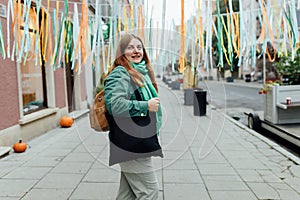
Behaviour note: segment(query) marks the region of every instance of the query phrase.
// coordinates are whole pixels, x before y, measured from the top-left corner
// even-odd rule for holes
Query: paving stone
[[[248,183],[248,185],[255,194],[259,199],[270,199],[275,200],[280,199],[280,197],[274,188],[272,188],[269,184],[265,183]]]
[[[107,163],[108,163],[108,160],[105,161],[101,159],[97,158],[97,159],[92,165],[91,169],[97,169],[101,168],[101,169],[105,168],[103,169],[109,168],[113,168],[119,170],[120,170],[120,169],[119,165],[115,165],[111,167],[109,167]]]
[[[196,161],[199,165],[204,164],[227,164],[228,162],[221,154],[209,153],[209,150],[205,151],[203,150],[199,152],[197,153],[199,154],[194,154],[195,156]]]
[[[115,170],[108,168],[106,169],[90,169],[83,179],[82,182],[90,182],[107,183],[118,183],[120,179],[120,171]]]
[[[163,172],[163,179],[165,183],[192,183],[196,184],[198,183],[202,183],[202,181],[199,172],[196,170],[176,170],[164,169]]]
[[[48,149],[46,150],[45,150],[39,153],[38,155],[44,157],[64,157],[68,155],[71,151],[71,149]]]
[[[179,169],[179,170],[183,169],[187,170],[188,169],[196,170],[197,168],[197,167],[194,161],[192,160],[181,159],[175,160],[170,160],[164,159],[163,162],[163,168],[166,169]]]
[[[266,166],[258,160],[254,158],[252,159],[242,158],[244,159],[230,159],[230,161],[229,161],[235,169],[268,169],[268,167]]]
[[[285,178],[284,181],[286,183],[296,191],[300,191],[300,178],[296,177],[287,177],[289,178]]]
[[[32,152],[31,148],[29,146],[26,151],[22,153],[16,153],[12,151],[10,153],[7,157],[5,157],[2,159],[0,160],[5,160],[9,159],[9,161],[15,161],[24,163],[32,159],[33,158],[35,158],[37,154],[37,152]]]
[[[300,195],[299,191],[292,190],[294,189],[288,185],[284,183],[270,183],[269,185],[276,190],[277,194],[278,193],[280,197],[280,199],[289,200],[287,199],[291,200],[300,199]]]
[[[111,200],[116,198],[114,197],[116,197],[119,185],[116,183],[91,183],[83,182],[85,183],[80,183],[76,189],[72,194],[69,199],[72,200],[94,200],[98,199],[105,200]]]
[[[300,194],[298,193],[293,190],[283,190],[277,189],[276,191],[279,195],[280,196],[280,200],[296,200],[300,199]]]
[[[38,180],[34,180],[16,179],[0,179],[0,198],[1,196],[8,197],[20,197],[24,195],[26,193],[36,184]],[[1,197],[0,199],[2,199]]]
[[[205,175],[203,176],[202,176],[205,182],[206,181],[219,181],[223,182],[221,181],[230,182],[239,182],[243,180],[237,175]]]
[[[81,174],[68,174],[50,173],[43,177],[43,178],[34,188],[54,189],[68,189],[75,188],[79,183],[83,177],[85,175]]]
[[[260,175],[262,179],[266,182],[270,183],[271,182],[275,182],[280,183],[283,181],[280,178],[271,171],[269,170],[257,170],[257,171]]]
[[[191,154],[190,151],[187,150],[183,151],[171,151],[163,150],[164,157],[163,159],[173,160],[182,159],[193,159]]]
[[[32,189],[21,199],[24,200],[63,200],[68,199],[68,198],[71,194],[73,190],[74,189]]]
[[[68,149],[72,150],[78,146],[78,142],[70,142],[64,141],[66,142],[58,142],[51,145],[51,148],[58,149]]]
[[[57,164],[63,160],[63,157],[34,157],[36,158],[32,159],[24,164],[24,166],[31,167],[53,167],[57,165]]]
[[[8,197],[0,196],[0,199],[3,200],[18,200],[21,198],[15,197]]]
[[[164,187],[164,194],[165,200],[181,200],[185,199],[192,200],[200,200],[198,199],[205,200],[210,200],[210,198],[206,189],[204,185],[202,184],[187,184],[171,183],[169,184],[165,184]]]
[[[250,169],[237,169],[238,173],[242,179],[246,182],[264,182],[264,181],[260,175],[256,170]]]
[[[290,168],[291,173],[295,176],[300,178],[300,165],[292,165]]]
[[[249,189],[245,183],[237,176],[203,176],[204,182],[206,186],[209,191],[213,190],[230,191],[249,190]]]
[[[75,174],[79,173],[80,174],[84,174],[88,171],[92,164],[91,162],[85,162],[81,163],[77,162],[70,162],[62,161],[56,166],[55,166],[51,172],[54,173],[64,173],[68,174],[70,173]]]
[[[93,162],[97,159],[97,155],[89,153],[74,153],[74,152],[70,154],[65,157],[64,160],[66,162]]]
[[[203,175],[235,175],[237,174],[232,167],[227,164],[201,164],[197,163],[200,170],[200,173]]]
[[[7,179],[34,179],[38,180],[40,179],[48,173],[52,168],[50,167],[20,167],[16,169],[9,173],[5,176],[2,178]]]
[[[0,160],[0,178],[4,176],[11,171],[12,171],[17,168],[23,164],[23,162],[16,161],[2,160],[4,159]]]
[[[209,191],[210,197],[211,195],[211,200],[257,200],[257,197],[250,191]]]
[[[97,155],[104,149],[107,144],[107,141],[105,145],[99,145],[87,146],[84,144],[77,146],[73,152],[76,153],[92,153],[94,155],[96,154]]]

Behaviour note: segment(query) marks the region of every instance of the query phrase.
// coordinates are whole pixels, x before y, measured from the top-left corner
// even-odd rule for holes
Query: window
[[[47,107],[47,101],[46,80],[46,76],[44,64],[44,60],[43,62],[38,61],[36,66],[36,57],[38,56],[34,53],[36,37],[38,37],[36,27],[37,22],[36,7],[31,7],[29,14],[29,29],[28,33],[25,33],[24,22],[20,27],[20,32],[27,35],[31,42],[31,49],[28,54],[24,53],[23,56],[22,61],[20,64],[21,86],[23,109],[23,116],[39,110],[43,109]],[[41,40],[37,40],[40,42],[40,47],[43,45]],[[39,19],[39,25],[41,20]],[[24,61],[26,57],[26,63]]]
[[[44,98],[45,93],[44,90],[45,92],[43,81],[44,77],[44,73],[41,66],[35,66],[35,60],[31,60],[25,63],[25,65],[21,65],[21,73],[22,91],[22,95],[23,109],[24,115],[28,114],[46,107],[45,96]]]

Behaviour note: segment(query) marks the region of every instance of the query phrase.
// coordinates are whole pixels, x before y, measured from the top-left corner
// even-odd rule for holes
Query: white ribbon
[[[7,30],[10,30],[11,29],[10,24],[10,18],[11,16],[13,21],[14,19],[14,14],[13,16],[14,11],[13,4],[12,0],[8,0],[7,13]],[[10,52],[10,34],[11,33],[7,32],[7,56],[9,59],[11,55]],[[14,29],[16,28],[14,27],[13,27]],[[14,31],[15,33],[15,30]]]
[[[78,11],[77,3],[74,3],[74,7],[73,20],[73,41],[74,45],[71,61],[72,61],[72,65],[71,69],[74,70],[75,66],[76,60],[78,57],[78,55],[76,55],[76,51],[78,42],[79,29],[78,31],[79,26],[79,22]],[[79,46],[78,48],[80,48]]]
[[[36,67],[37,66],[39,62],[40,55],[39,54],[40,42],[39,44],[40,32],[39,28],[36,34],[35,51],[36,58],[35,63]],[[41,0],[37,0],[36,6],[37,12],[37,17],[36,24],[37,22],[36,26],[37,25],[36,27],[39,27],[39,17],[41,6]]]

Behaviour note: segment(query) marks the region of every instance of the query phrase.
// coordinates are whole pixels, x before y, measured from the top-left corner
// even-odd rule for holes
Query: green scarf
[[[144,81],[144,86],[138,88],[139,91],[142,95],[145,101],[146,100],[150,100],[151,98],[158,97],[157,91],[156,90],[153,85],[148,73],[148,70],[146,66],[146,62],[144,60],[137,64],[132,62],[131,63],[132,67],[142,74]],[[161,105],[159,105],[159,108],[157,112],[156,111],[157,127],[158,135],[162,124],[162,112]]]

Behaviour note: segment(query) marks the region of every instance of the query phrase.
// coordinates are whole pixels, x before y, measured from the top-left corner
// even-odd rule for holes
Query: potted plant
[[[293,54],[290,52],[287,53],[287,55],[283,55],[280,59],[276,64],[278,74],[279,74],[282,85],[299,85],[300,83],[300,48],[296,50],[295,55],[291,55]]]
[[[295,107],[291,108],[287,108],[286,103],[286,99],[291,98],[295,102],[300,101],[299,97],[300,91],[300,49],[298,49],[293,57],[291,52],[289,52],[285,55],[281,56],[279,61],[276,63],[278,78],[276,81],[267,81],[263,88],[262,87],[258,94],[265,94],[264,101],[264,119],[275,124],[283,124],[287,123],[298,122],[295,118],[299,109]]]

